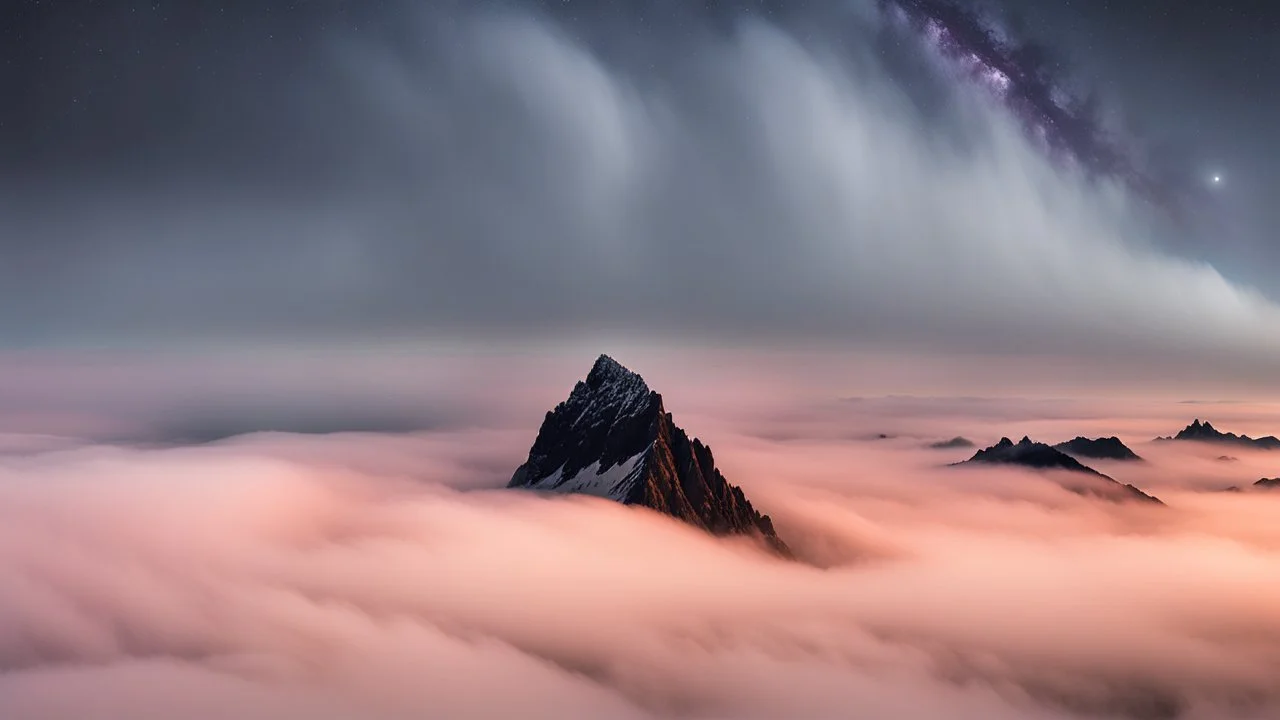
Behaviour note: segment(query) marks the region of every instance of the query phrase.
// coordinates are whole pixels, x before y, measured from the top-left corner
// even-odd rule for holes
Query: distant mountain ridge
[[[642,378],[606,355],[599,356],[585,380],[578,382],[566,400],[547,413],[526,461],[515,472],[508,487],[568,494],[585,494],[652,509],[718,535],[743,535],[755,537],[779,554],[790,556],[790,550],[777,534],[769,517],[756,511],[739,487],[730,484],[716,467],[711,449],[674,424],[671,414],[665,411],[661,394],[651,391]]]
[[[1058,444],[1055,448],[1074,457],[1082,457],[1094,459],[1105,459],[1127,461],[1139,461],[1143,459],[1125,445],[1119,438],[1114,436],[1106,438],[1090,439],[1083,437],[1077,437],[1072,440]]]
[[[1280,449],[1280,438],[1269,436],[1254,439],[1246,435],[1237,435],[1233,433],[1225,433],[1218,430],[1209,422],[1202,422],[1197,418],[1193,423],[1182,430],[1175,437],[1156,438],[1160,441],[1194,441],[1237,445],[1269,450]]]
[[[1132,485],[1122,483],[1081,463],[1069,455],[1049,445],[1033,441],[1025,436],[1016,444],[1006,437],[995,445],[979,451],[969,460],[955,465],[980,464],[1014,465],[1039,470],[1060,470],[1088,476],[1096,481],[1092,483],[1064,484],[1066,489],[1081,495],[1099,497],[1115,501],[1135,500],[1163,504],[1159,499],[1144,492]]]
[[[1280,490],[1280,478],[1263,478],[1252,485],[1249,490],[1267,491]],[[1240,493],[1245,492],[1240,486],[1230,486],[1220,490],[1220,492],[1235,493]]]
[[[1033,441],[1025,435],[1016,445],[1007,437],[1002,438],[997,444],[985,449],[978,450],[967,463],[1012,464],[1039,469],[1058,469],[1095,475],[1101,477],[1107,477],[1101,473],[1084,465],[1072,457],[1046,444]]]

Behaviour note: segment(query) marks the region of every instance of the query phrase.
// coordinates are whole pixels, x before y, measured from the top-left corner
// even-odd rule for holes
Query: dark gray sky
[[[1280,168],[1274,161],[1280,119],[1280,15],[1280,7],[1266,0],[1193,3],[1093,0],[1067,2],[1005,3],[1024,15],[1027,32],[1057,48],[1081,78],[1105,97],[1107,106],[1124,119],[1155,159],[1189,183],[1202,183],[1216,173],[1226,182],[1200,214],[1196,237],[1181,240],[1178,250],[1212,261],[1225,272],[1265,288],[1273,298],[1280,290],[1274,270],[1280,262],[1280,202]]]
[[[1056,85],[1099,95],[1102,119],[1125,152],[1162,181],[1195,190],[1175,222],[1118,183],[1093,178],[1048,156],[1001,101],[970,82],[922,36],[892,23],[875,3],[668,2],[312,2],[289,3],[10,2],[0,17],[0,335],[9,346],[424,338],[443,334],[505,337],[628,332],[684,342],[827,343],[963,351],[1213,359],[1223,354],[1260,369],[1275,360],[1280,298],[1274,127],[1280,126],[1276,9],[1264,3],[1066,2],[1016,3],[1018,16],[983,14],[1012,38],[1043,43]]]

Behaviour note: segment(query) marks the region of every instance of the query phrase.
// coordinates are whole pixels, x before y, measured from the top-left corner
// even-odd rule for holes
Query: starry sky
[[[941,52],[930,44],[927,23],[894,23],[892,8],[915,2],[788,3],[754,0],[685,3],[666,0],[452,2],[134,3],[19,1],[0,12],[0,334],[11,347],[230,341],[637,334],[678,342],[885,344],[930,353],[988,351],[1042,355],[1104,352],[1119,358],[1240,356],[1262,368],[1277,356],[1266,335],[1280,315],[1280,206],[1275,131],[1280,120],[1280,9],[1268,2],[1188,3],[1062,0],[958,3],[1001,51],[1033,58],[1052,102],[1087,107],[1088,126],[1163,198],[1154,203],[1131,181],[1054,150],[1050,132],[973,79],[970,45]]]
[[[1280,110],[1280,96],[1269,89],[1280,86],[1280,8],[1266,1],[1207,3],[1115,2],[1098,0],[1035,3],[1037,10],[1027,14],[1027,30],[1045,42],[1058,44],[1083,77],[1121,113],[1169,172],[1182,173],[1187,182],[1203,184],[1217,174],[1224,181],[1203,221],[1204,237],[1183,242],[1178,249],[1213,262],[1232,274],[1264,287],[1274,296],[1278,288],[1270,277],[1280,254],[1276,228],[1280,226],[1280,210],[1272,200],[1280,186],[1280,169],[1269,158]]]

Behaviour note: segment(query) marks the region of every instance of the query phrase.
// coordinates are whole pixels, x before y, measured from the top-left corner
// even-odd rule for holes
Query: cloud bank
[[[159,138],[157,152],[110,191],[91,165],[33,186],[41,201],[14,205],[4,232],[17,247],[5,279],[0,325],[12,337],[35,343],[80,339],[303,338],[580,335],[606,331],[687,341],[817,342],[949,351],[971,350],[1167,362],[1260,378],[1277,356],[1277,307],[1208,267],[1157,251],[1157,226],[1119,186],[1093,182],[1046,159],[999,103],[956,76],[929,44],[882,20],[871,5],[821,10],[799,5],[782,16],[652,12],[646,22],[611,22],[597,11],[548,11],[510,3],[405,9],[363,35],[334,30],[277,62],[245,89],[204,81],[178,93],[199,108],[254,92],[253,112],[204,127],[207,143]],[[234,137],[281,139],[262,149]]]
[[[883,400],[807,410],[791,406],[791,437],[773,440],[759,423],[698,410],[684,420],[713,444],[729,478],[741,484],[809,564],[783,562],[733,540],[717,540],[651,513],[588,498],[547,498],[499,489],[531,438],[529,430],[479,428],[406,435],[254,435],[201,447],[149,449],[83,444],[52,448],[9,443],[0,459],[0,711],[5,718],[410,718],[843,718],[1075,720],[1086,718],[1264,719],[1280,710],[1274,679],[1280,667],[1280,534],[1274,522],[1280,495],[1210,493],[1275,461],[1255,453],[1230,466],[1214,463],[1205,450],[1140,442],[1176,408],[1132,416],[1105,415],[1102,408],[1061,407],[1032,430],[1049,441],[1117,425],[1148,467],[1100,467],[1165,498],[1169,508],[1118,505],[1079,498],[1044,476],[1002,469],[967,472],[941,467],[952,455],[922,447],[938,430],[926,417],[984,441],[1040,416],[1039,409],[1003,401],[1000,412],[965,412],[972,402]],[[893,422],[897,437],[885,441],[802,431],[807,426],[834,428],[842,418],[852,436]]]

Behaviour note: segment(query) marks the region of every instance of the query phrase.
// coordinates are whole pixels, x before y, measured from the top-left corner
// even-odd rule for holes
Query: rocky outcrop
[[[1192,441],[1234,445],[1250,447],[1257,449],[1272,450],[1280,449],[1280,439],[1273,436],[1268,436],[1260,438],[1252,438],[1246,435],[1238,435],[1217,430],[1211,423],[1196,419],[1193,423],[1185,428],[1172,438],[1166,437],[1156,439],[1162,441]]]
[[[1083,437],[1076,437],[1075,439],[1053,446],[1058,450],[1077,458],[1104,459],[1126,461],[1139,461],[1143,459],[1129,448],[1117,437],[1090,439]]]
[[[1004,437],[996,445],[979,451],[969,460],[956,465],[981,464],[1012,465],[1038,470],[1060,470],[1088,477],[1088,481],[1062,483],[1065,488],[1078,494],[1097,497],[1115,501],[1129,501],[1134,500],[1159,504],[1163,504],[1160,500],[1140,490],[1132,485],[1121,483],[1085,465],[1063,452],[1046,444],[1035,442],[1025,436],[1016,444]]]
[[[949,440],[941,441],[930,444],[929,448],[942,450],[949,449],[966,449],[976,447],[975,442],[963,437],[958,436]]]

